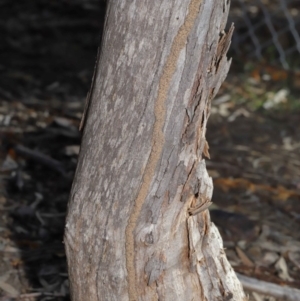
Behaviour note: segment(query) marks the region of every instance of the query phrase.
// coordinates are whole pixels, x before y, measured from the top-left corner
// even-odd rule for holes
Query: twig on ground
[[[52,169],[57,171],[63,175],[65,175],[65,171],[61,163],[58,161],[38,151],[34,150],[32,150],[22,145],[16,145],[14,148],[17,154],[28,157],[29,158]]]
[[[300,301],[300,290],[298,289],[282,286],[272,283],[267,282],[253,278],[242,275],[238,273],[236,273],[244,288],[244,289],[248,290],[253,291],[267,295],[272,296],[276,298],[280,298],[284,300],[295,301]]]
[[[21,299],[37,297],[45,296],[58,297],[65,297],[65,295],[63,294],[58,293],[42,292],[34,292],[32,293],[26,293],[19,295],[20,300]]]

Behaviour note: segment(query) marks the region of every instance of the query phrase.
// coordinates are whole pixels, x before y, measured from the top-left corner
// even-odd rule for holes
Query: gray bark
[[[80,156],[70,198],[65,233],[65,240],[72,296],[72,301],[127,300],[244,300],[245,296],[241,286],[225,256],[220,236],[215,226],[211,223],[208,210],[213,190],[212,181],[207,172],[202,154],[208,156],[208,146],[205,136],[211,101],[227,74],[230,63],[226,57],[233,29],[224,32],[229,6],[228,0],[144,0],[111,0],[108,5],[103,39],[84,127]]]

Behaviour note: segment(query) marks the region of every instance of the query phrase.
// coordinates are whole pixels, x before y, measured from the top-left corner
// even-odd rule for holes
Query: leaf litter
[[[263,285],[267,282],[283,288],[300,289],[300,184],[300,151],[299,146],[300,134],[297,128],[300,121],[300,112],[297,95],[297,87],[292,87],[282,81],[270,80],[271,74],[267,82],[261,78],[253,78],[253,73],[243,73],[238,76],[232,70],[227,80],[221,89],[219,98],[212,105],[211,117],[208,125],[207,138],[210,148],[211,161],[206,162],[210,173],[214,180],[214,188],[213,205],[210,212],[213,222],[218,226],[224,240],[227,255],[236,272],[257,280]],[[272,295],[271,291],[263,296],[257,291],[250,294],[250,300],[284,300]],[[300,300],[294,297],[294,292],[290,290],[290,295],[285,300]],[[273,95],[272,104],[269,95]],[[244,111],[248,114],[235,113]],[[223,95],[230,95],[226,99]],[[256,70],[261,66],[256,65]]]

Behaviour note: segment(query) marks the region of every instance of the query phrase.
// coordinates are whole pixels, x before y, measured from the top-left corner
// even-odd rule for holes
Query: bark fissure
[[[135,243],[134,232],[141,210],[146,198],[155,173],[156,168],[162,152],[164,143],[164,137],[163,128],[165,120],[166,110],[165,106],[172,78],[176,70],[177,62],[181,51],[186,43],[191,30],[198,14],[202,0],[191,0],[188,8],[188,12],[184,22],[174,39],[169,55],[166,60],[159,83],[158,95],[154,107],[155,122],[154,124],[152,140],[152,148],[150,156],[145,169],[141,187],[137,197],[126,228],[126,262],[129,300],[134,301],[138,300],[136,289],[135,252]]]
[[[159,183],[155,193],[155,196],[159,198],[160,197],[157,193],[161,186],[162,181],[161,183],[161,181],[167,173],[167,172],[169,168],[170,161],[170,157],[171,157],[174,150],[174,146],[171,150],[171,151],[167,159],[167,163],[162,176],[161,179],[158,180],[158,184]]]

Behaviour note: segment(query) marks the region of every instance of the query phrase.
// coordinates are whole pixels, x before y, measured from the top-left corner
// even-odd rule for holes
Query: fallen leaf
[[[288,268],[285,259],[282,257],[281,256],[277,262],[276,261],[275,267],[278,273],[278,275],[282,280],[289,281],[293,281],[293,280],[292,276],[291,278],[288,272]]]
[[[249,267],[253,267],[254,265],[254,264],[251,260],[246,254],[243,250],[238,247],[235,248],[238,255],[243,264]]]
[[[1,289],[11,296],[13,297],[17,297],[19,294],[19,293],[14,287],[9,284],[5,282],[0,280],[0,289]]]

